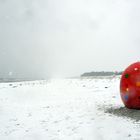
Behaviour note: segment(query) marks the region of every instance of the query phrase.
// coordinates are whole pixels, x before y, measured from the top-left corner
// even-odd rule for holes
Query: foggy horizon
[[[63,0],[56,1],[58,0],[15,0],[11,1],[5,0],[0,0],[0,73],[0,78],[7,78],[11,77],[18,78],[43,78],[60,76],[61,77],[68,77],[79,76],[85,72],[98,71],[122,71],[129,65],[140,60],[139,54],[140,40],[140,29],[139,25],[140,21],[140,11],[139,7],[140,1],[120,0],[117,1],[113,0],[102,1],[104,0]]]

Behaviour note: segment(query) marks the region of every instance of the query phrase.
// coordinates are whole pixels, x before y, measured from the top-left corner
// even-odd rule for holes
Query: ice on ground
[[[46,81],[19,82],[11,83],[1,83],[0,86],[0,140],[119,140],[140,140],[140,125],[139,127],[140,119],[140,110],[130,110],[125,108],[122,103],[119,92],[119,80],[118,76],[117,78],[109,78],[91,79],[87,78],[67,79],[54,79]]]

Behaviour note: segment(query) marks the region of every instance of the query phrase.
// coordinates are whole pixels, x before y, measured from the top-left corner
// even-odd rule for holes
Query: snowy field
[[[90,78],[92,79],[86,78],[76,79],[56,79],[45,81],[22,82],[8,83],[1,83],[0,86],[0,140],[140,140],[140,110],[130,110],[125,108],[122,103],[120,98],[119,89],[119,78],[102,78],[98,79]]]

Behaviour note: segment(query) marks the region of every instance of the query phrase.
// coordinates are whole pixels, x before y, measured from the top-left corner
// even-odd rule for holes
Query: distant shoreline
[[[48,80],[46,79],[42,79],[44,78],[40,79],[32,79],[28,78],[30,79],[26,78],[28,79],[24,78],[0,78],[0,83],[6,83],[15,82],[19,82],[30,81],[43,80]]]
[[[122,75],[122,71],[118,72],[112,72],[108,71],[104,72],[106,71],[102,71],[96,72],[97,71],[93,71],[91,72],[87,72],[82,74],[81,77],[95,77],[100,76],[98,77],[103,76],[113,76]]]

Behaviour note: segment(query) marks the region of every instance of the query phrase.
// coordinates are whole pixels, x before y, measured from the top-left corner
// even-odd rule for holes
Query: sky
[[[133,0],[54,0],[0,0],[0,77],[29,78],[41,78],[62,76],[67,77],[80,75],[85,72],[96,71],[122,71],[129,65],[140,60],[140,8],[139,10],[140,0],[131,1]]]

